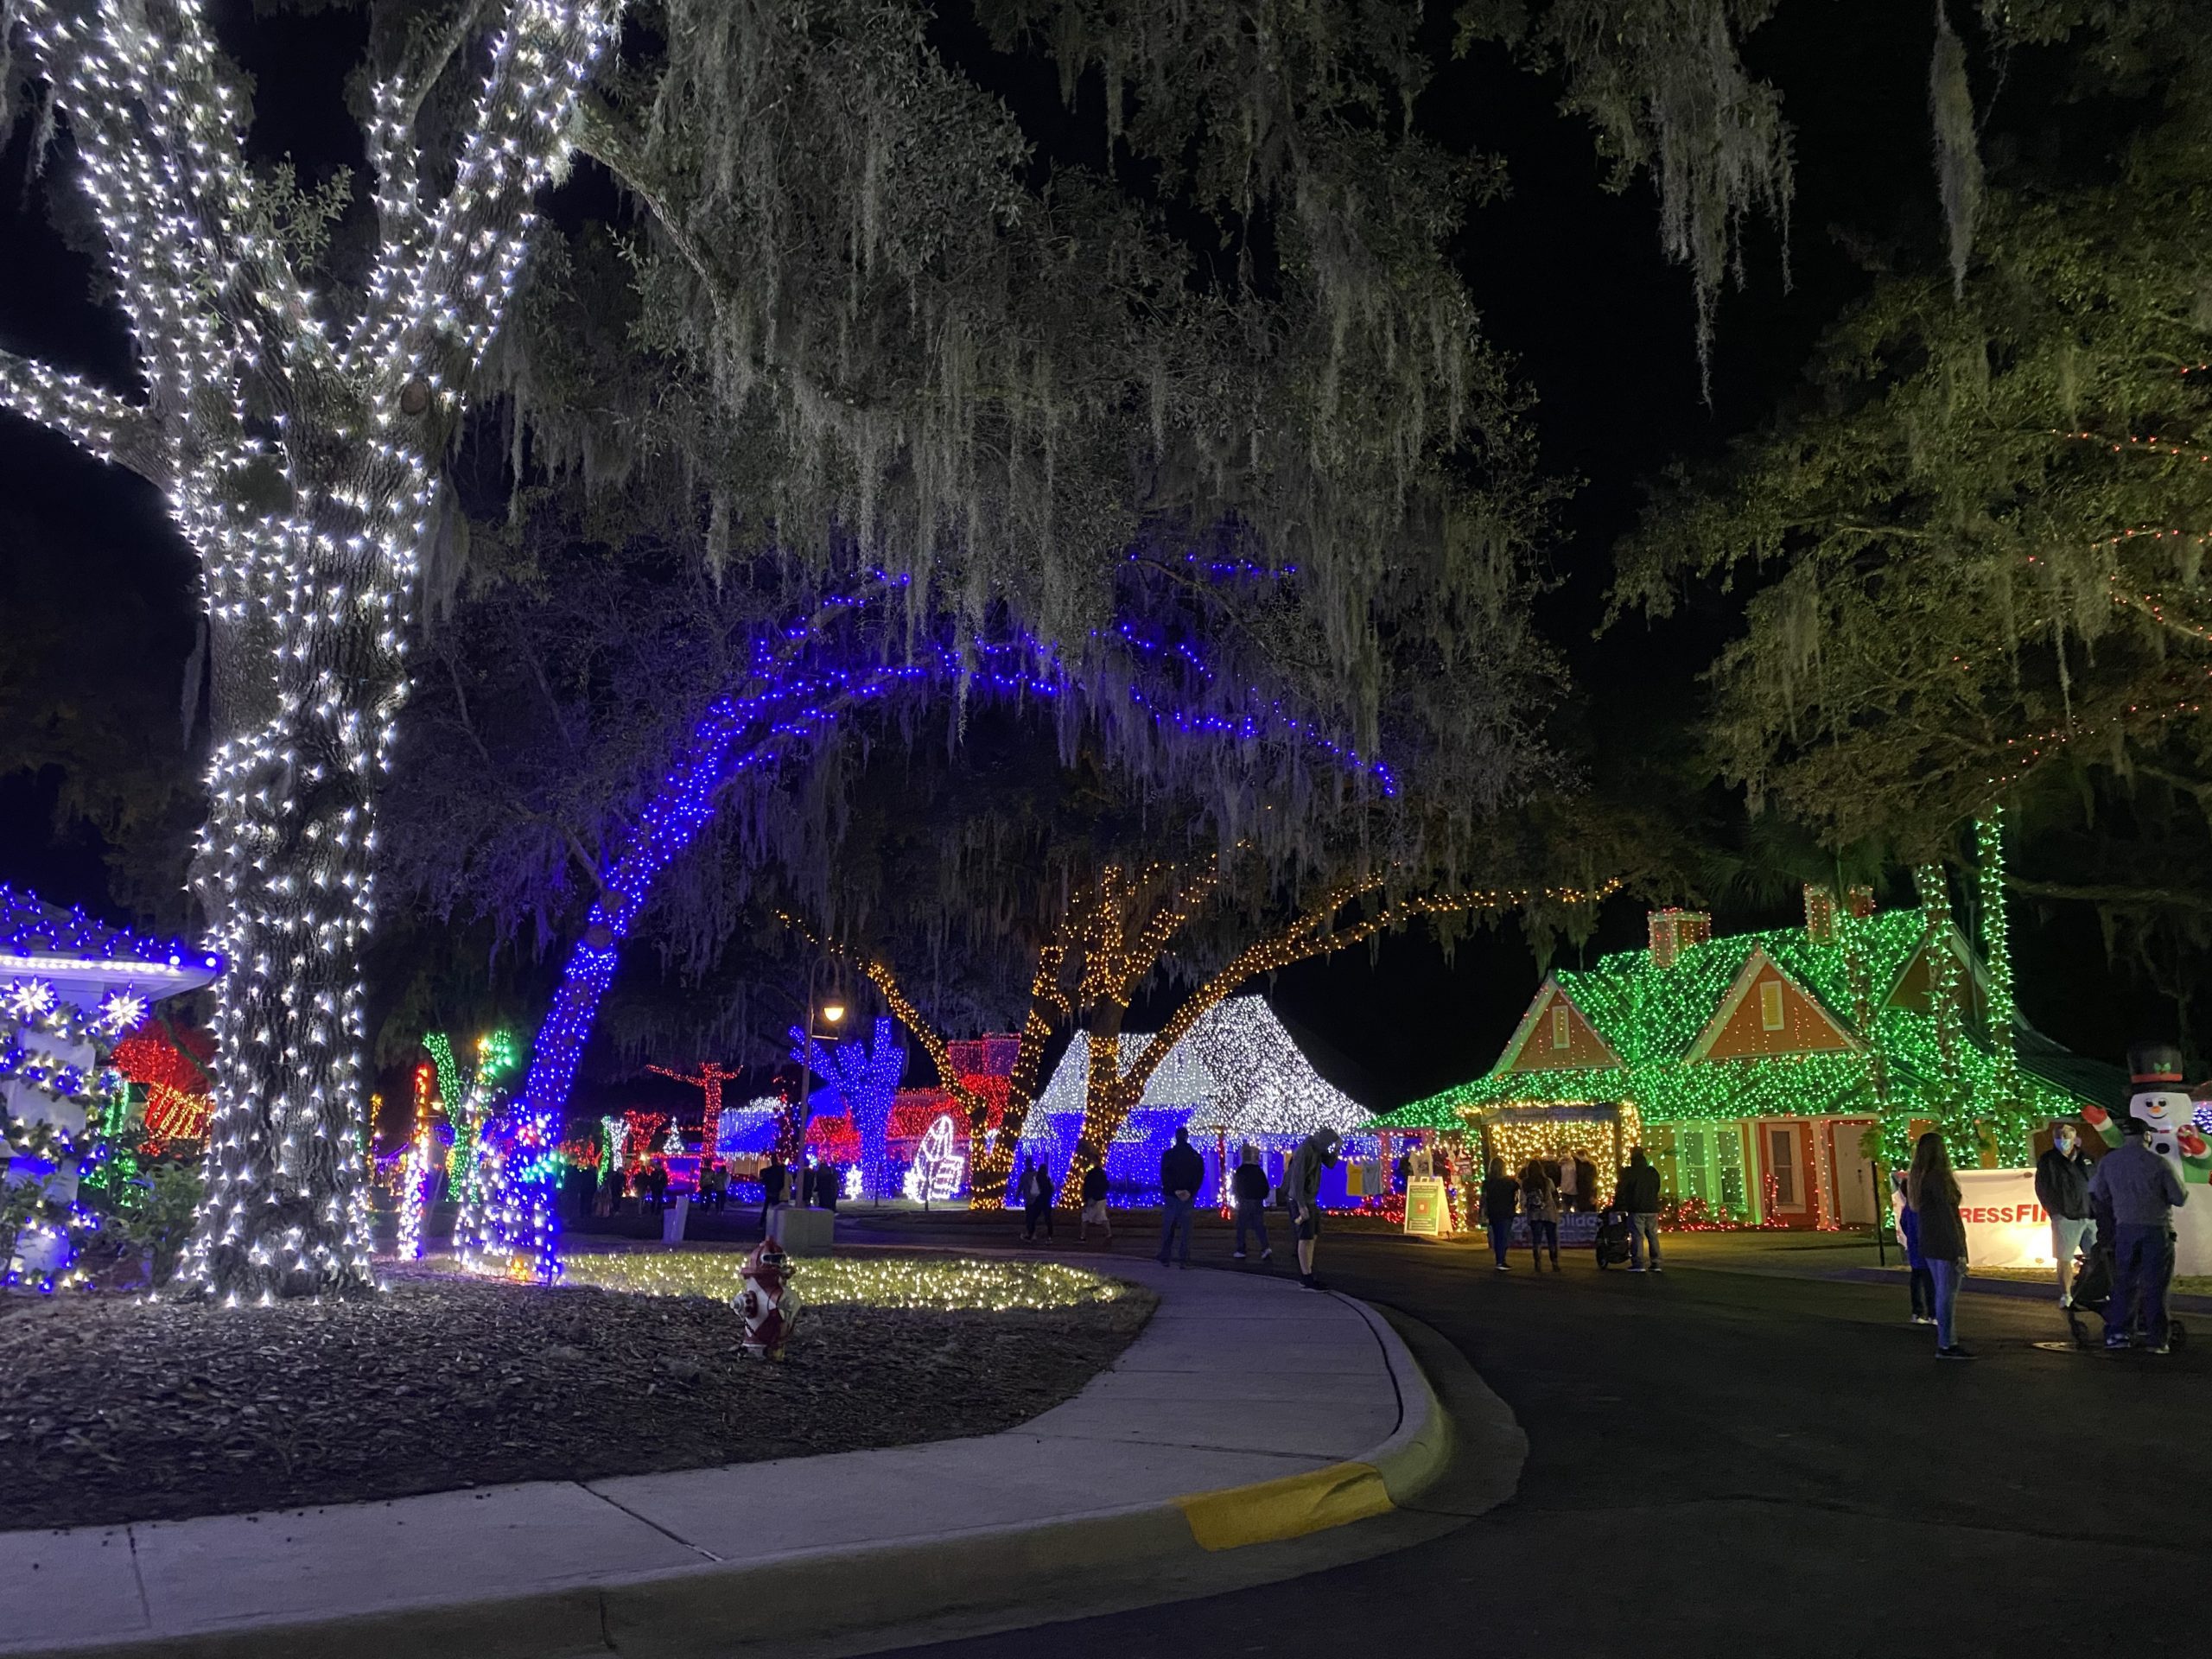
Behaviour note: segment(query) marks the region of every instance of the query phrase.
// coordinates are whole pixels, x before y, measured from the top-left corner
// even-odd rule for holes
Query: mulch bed
[[[390,1294],[356,1301],[232,1310],[107,1297],[0,1297],[0,1529],[113,1522],[327,1503],[542,1478],[586,1478],[902,1444],[995,1432],[1019,1424],[1070,1397],[1134,1338],[1154,1306],[1147,1294],[1064,1309],[950,1313],[834,1306],[805,1310],[785,1363],[753,1363],[737,1352],[741,1322],[725,1305],[582,1288],[541,1289],[394,1268]]]

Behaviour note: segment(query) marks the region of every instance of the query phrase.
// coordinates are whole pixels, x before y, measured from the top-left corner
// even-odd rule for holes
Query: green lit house
[[[2116,1105],[2123,1073],[2069,1054],[2020,1020],[2012,1007],[2001,932],[1984,960],[1954,925],[1948,909],[1875,911],[1863,889],[1845,899],[1808,887],[1804,926],[1713,938],[1706,915],[1674,909],[1652,912],[1648,949],[1607,956],[1586,970],[1559,970],[1547,978],[1489,1074],[1377,1120],[1374,1127],[1480,1134],[1484,1155],[1502,1154],[1514,1168],[1529,1158],[1579,1151],[1605,1171],[1639,1141],[1657,1164],[1675,1202],[1738,1221],[1813,1227],[1873,1223],[1880,1202],[1867,1129],[1880,1125],[1884,1162],[1893,1162],[1924,1128],[1942,1127],[1962,1160],[1994,1166],[2026,1161],[2037,1128],[2086,1103]]]

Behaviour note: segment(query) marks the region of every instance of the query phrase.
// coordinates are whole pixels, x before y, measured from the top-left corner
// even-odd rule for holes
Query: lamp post
[[[811,1116],[811,1048],[817,1038],[817,1014],[830,1029],[826,1037],[833,1041],[848,1010],[842,1001],[834,998],[817,1006],[810,982],[804,1043],[801,1044],[802,1084],[798,1115],[799,1137],[795,1154],[794,1181],[801,1180],[806,1167],[806,1132]],[[801,1207],[805,1207],[804,1192],[801,1192]]]

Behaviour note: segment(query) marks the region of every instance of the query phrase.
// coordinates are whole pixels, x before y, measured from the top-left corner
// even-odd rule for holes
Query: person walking
[[[2105,1320],[2105,1345],[2108,1351],[2128,1347],[2133,1332],[2139,1327],[2152,1354],[2170,1353],[2166,1300],[2173,1260],[2171,1209],[2186,1202],[2186,1192],[2171,1163],[2151,1149],[2144,1137],[2145,1124],[2132,1114],[2119,1119],[2121,1143],[2097,1161],[2088,1185],[2092,1203],[2108,1205],[2113,1224],[2113,1279]]]
[[[1111,1249],[1112,1233],[1108,1207],[1109,1181],[1102,1159],[1095,1158],[1083,1175],[1079,1190],[1082,1205],[1079,1224],[1079,1242],[1087,1240],[1088,1227],[1094,1223],[1101,1226],[1106,1247]]]
[[[787,1177],[787,1171],[780,1158],[772,1154],[769,1160],[762,1167],[760,1178],[763,1193],[762,1235],[765,1239],[769,1234],[771,1213],[782,1201]]]
[[[1553,1271],[1559,1272],[1558,1230],[1560,1205],[1559,1187],[1543,1162],[1536,1160],[1524,1168],[1520,1180],[1522,1212],[1528,1222],[1535,1270],[1541,1272],[1547,1246]]]
[[[1025,1217],[1025,1242],[1033,1242],[1040,1223],[1048,1241],[1053,1236],[1053,1220],[1051,1205],[1055,1186],[1044,1160],[1036,1159],[1027,1164],[1021,1192]]]
[[[1561,1158],[1559,1162],[1559,1198],[1562,1213],[1571,1213],[1580,1210],[1585,1198],[1589,1196],[1588,1190],[1580,1186],[1578,1160],[1570,1154]]]
[[[1907,1203],[1908,1173],[1904,1170],[1892,1171],[1890,1178],[1895,1235],[1905,1255],[1909,1275],[1912,1324],[1934,1325],[1934,1281],[1920,1246],[1917,1217]]]
[[[665,1164],[658,1162],[652,1166],[646,1178],[653,1209],[658,1212],[665,1207],[666,1192],[671,1179]]]
[[[1187,1268],[1196,1199],[1205,1181],[1204,1157],[1189,1143],[1187,1127],[1178,1126],[1172,1143],[1161,1157],[1160,1173],[1164,1218],[1157,1259],[1166,1266],[1179,1230],[1180,1265]]]
[[[1919,1138],[1908,1176],[1907,1205],[1916,1217],[1920,1249],[1931,1275],[1939,1358],[1959,1360],[1974,1358],[1972,1352],[1955,1340],[1954,1319],[1956,1298],[1968,1268],[1967,1245],[1961,1209],[1961,1193],[1941,1135],[1930,1130]]]
[[[1510,1271],[1509,1254],[1514,1218],[1517,1210],[1521,1189],[1519,1182],[1508,1173],[1502,1156],[1492,1156],[1482,1189],[1481,1198],[1490,1243],[1495,1256],[1495,1272]]]
[[[2062,1309],[2072,1307],[2072,1287],[2077,1255],[2085,1254],[2095,1239],[2095,1224],[2091,1213],[2088,1188],[2094,1164],[2081,1148],[2078,1126],[2061,1120],[2051,1126],[2052,1145],[2036,1163],[2035,1190],[2038,1202],[2048,1216]]]
[[[1292,1154],[1284,1179],[1285,1202],[1293,1219],[1302,1285],[1310,1289],[1324,1289],[1313,1271],[1321,1224],[1319,1194],[1323,1172],[1338,1163],[1342,1138],[1336,1128],[1323,1127],[1306,1136]]]
[[[1247,1259],[1248,1229],[1256,1233],[1262,1262],[1272,1261],[1272,1250],[1266,1227],[1265,1213],[1270,1188],[1255,1148],[1248,1144],[1241,1149],[1240,1163],[1232,1178],[1231,1194],[1235,1207],[1236,1230],[1234,1260]]]
[[[1640,1146],[1631,1150],[1628,1165],[1620,1171],[1612,1203],[1627,1216],[1630,1226],[1630,1272],[1662,1271],[1658,1225],[1662,1193],[1660,1174]]]

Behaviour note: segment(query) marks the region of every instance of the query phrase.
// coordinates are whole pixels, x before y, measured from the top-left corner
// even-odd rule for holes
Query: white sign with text
[[[1958,1173],[1970,1268],[2014,1268],[2050,1269],[2053,1266],[2049,1217],[2036,1199],[2032,1169],[1963,1170]],[[2177,1241],[2177,1272],[2186,1274],[2212,1274],[2212,1189],[2200,1184],[2186,1184],[2187,1203],[2172,1216]]]

